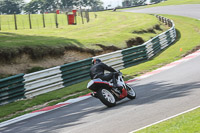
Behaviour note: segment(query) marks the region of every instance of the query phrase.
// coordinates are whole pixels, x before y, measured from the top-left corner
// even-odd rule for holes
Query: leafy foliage
[[[122,2],[123,6],[139,6],[145,4],[146,0],[124,0],[123,4]]]
[[[33,13],[37,13],[38,11],[43,12],[55,12],[56,9],[59,9],[63,11],[67,11],[67,9],[70,9],[74,7],[78,7],[83,6],[81,7],[86,7],[88,6],[93,8],[95,7],[102,6],[103,3],[99,0],[76,0],[78,1],[72,0],[32,0],[31,2],[26,5],[24,9],[26,12]]]
[[[27,13],[35,13],[42,12],[40,13],[49,12],[54,12],[58,9],[62,10],[63,11],[68,11],[66,10],[71,9],[74,7],[90,7],[93,9],[103,8],[102,7],[103,2],[100,1],[102,0],[32,0],[29,3],[25,4],[24,0],[0,0],[0,13],[7,14],[15,14],[13,13],[19,14],[23,12],[21,11],[25,11]]]
[[[21,13],[23,8],[25,4],[23,0],[3,0],[1,1],[0,2],[0,13],[7,14],[12,14],[16,13],[17,14]]]

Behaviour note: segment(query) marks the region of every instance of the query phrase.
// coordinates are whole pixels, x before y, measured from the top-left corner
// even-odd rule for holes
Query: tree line
[[[0,0],[0,14],[19,14],[24,12],[25,13],[29,13],[34,14],[39,12],[41,13],[50,12],[54,12],[59,9],[60,10],[64,12],[70,10],[68,9],[72,9],[74,7],[78,8],[83,7],[90,7],[90,9],[94,10],[98,10],[103,8],[103,2],[100,0],[32,0],[28,3],[25,3],[24,0]]]
[[[146,0],[123,0],[123,2],[122,3],[124,7],[135,6],[139,6],[143,5],[148,1]],[[158,3],[162,1],[167,1],[165,0],[150,0],[150,3]]]

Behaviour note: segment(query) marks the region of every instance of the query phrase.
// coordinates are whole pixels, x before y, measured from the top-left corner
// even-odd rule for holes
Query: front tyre
[[[127,92],[128,93],[127,96],[129,99],[135,99],[136,97],[136,92],[135,91],[130,85],[126,84]]]
[[[100,89],[97,91],[98,97],[102,103],[109,107],[112,107],[116,105],[116,100],[114,96],[110,90],[106,89]]]

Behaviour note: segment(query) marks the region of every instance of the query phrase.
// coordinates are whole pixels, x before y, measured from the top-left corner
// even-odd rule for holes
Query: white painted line
[[[156,122],[146,126],[130,132],[128,133],[133,133],[141,130],[146,128],[160,123],[168,120],[176,117],[181,115],[192,111],[196,109],[200,108],[200,106],[196,106],[198,107],[195,107],[186,111],[180,113],[175,115],[162,120]]]

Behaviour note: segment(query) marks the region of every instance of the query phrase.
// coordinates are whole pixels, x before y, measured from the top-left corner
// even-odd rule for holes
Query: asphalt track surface
[[[163,6],[148,8],[146,8],[142,7],[133,9],[121,10],[124,12],[131,12],[140,13],[157,14],[169,14],[173,15],[184,16],[193,18],[200,19],[200,4],[190,4],[186,5],[177,5]]]
[[[140,128],[153,123],[169,117],[198,106],[200,105],[200,56],[199,56],[189,61],[182,63],[177,66],[165,71],[147,78],[137,81],[133,82],[132,85],[134,87],[138,97],[134,100],[125,99],[118,103],[116,107],[110,108],[105,107],[98,99],[92,98],[87,99],[80,102],[69,105],[23,121],[0,128],[0,133],[81,133],[79,132],[88,133],[126,133]]]

